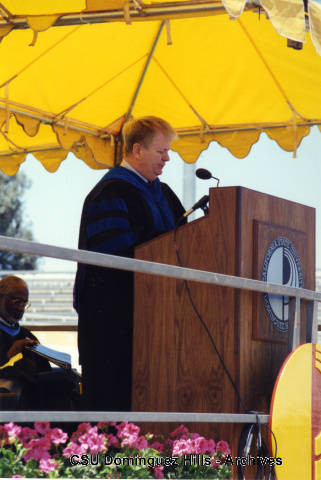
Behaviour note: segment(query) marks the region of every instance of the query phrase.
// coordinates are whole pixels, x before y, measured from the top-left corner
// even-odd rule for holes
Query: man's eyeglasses
[[[15,306],[23,306],[24,310],[26,310],[30,308],[31,304],[29,301],[26,301],[18,299],[11,299],[10,302]]]

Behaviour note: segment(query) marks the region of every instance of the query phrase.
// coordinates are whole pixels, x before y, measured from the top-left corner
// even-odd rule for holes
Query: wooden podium
[[[244,413],[204,329],[193,311],[182,280],[173,279],[143,274],[135,274],[135,298],[132,411],[213,412]],[[276,238],[286,238],[294,245],[302,267],[303,288],[315,290],[315,212],[313,208],[240,187],[223,187],[210,190],[209,214],[178,229],[177,243],[184,267],[261,280],[263,264],[268,248]],[[207,325],[248,409],[268,413],[271,394],[279,369],[288,352],[288,331],[281,331],[274,326],[265,308],[262,294],[248,291],[193,282],[189,282],[191,293],[197,307]],[[135,258],[177,265],[176,255],[173,243],[173,232],[169,232],[136,248]],[[233,429],[228,423],[221,427],[204,424],[192,425],[192,430],[217,439],[217,433],[228,440]],[[305,335],[304,307],[302,313],[302,343]],[[149,425],[151,432],[156,426]],[[166,431],[164,426],[158,430]]]

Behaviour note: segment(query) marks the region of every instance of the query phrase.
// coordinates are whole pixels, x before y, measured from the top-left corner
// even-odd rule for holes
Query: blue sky
[[[228,151],[214,142],[201,155],[195,167],[209,168],[215,176],[220,177],[220,186],[239,185],[283,198],[299,202],[316,208],[317,219],[316,242],[317,256],[316,261],[317,267],[321,269],[321,190],[320,186],[321,174],[321,134],[315,126],[309,136],[304,139],[297,152],[297,159],[292,154],[281,150],[276,143],[263,134],[245,159],[234,158]],[[80,160],[71,155],[63,162],[56,173],[48,173],[37,160],[30,155],[21,168],[32,181],[32,187],[25,193],[25,215],[32,224],[35,241],[53,245],[77,248],[79,224],[83,201],[90,190],[104,174],[104,170],[98,171],[92,170]],[[166,166],[161,179],[170,185],[182,200],[183,194],[183,162],[177,154],[171,153],[171,160]],[[46,271],[69,271],[75,269],[75,263],[47,258],[40,261],[40,269]],[[207,193],[209,188],[216,184],[196,178],[196,200]],[[184,205],[187,210],[192,205]]]

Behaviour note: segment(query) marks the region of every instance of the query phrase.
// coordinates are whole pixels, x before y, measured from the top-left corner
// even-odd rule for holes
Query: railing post
[[[290,297],[289,314],[289,330],[288,328],[289,335],[288,340],[289,338],[289,352],[293,351],[300,343],[300,328],[301,324],[300,319],[301,315],[300,314],[300,297]]]
[[[318,302],[316,301],[307,301],[307,319],[306,342],[309,343],[317,343],[318,341],[318,320],[317,316]]]

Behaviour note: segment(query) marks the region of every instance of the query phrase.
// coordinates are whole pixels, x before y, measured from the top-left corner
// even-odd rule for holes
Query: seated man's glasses
[[[14,299],[10,299],[10,301],[13,305],[18,306],[23,306],[25,310],[29,309],[31,305],[32,304],[28,301],[26,301],[19,299],[18,299],[12,298]]]

